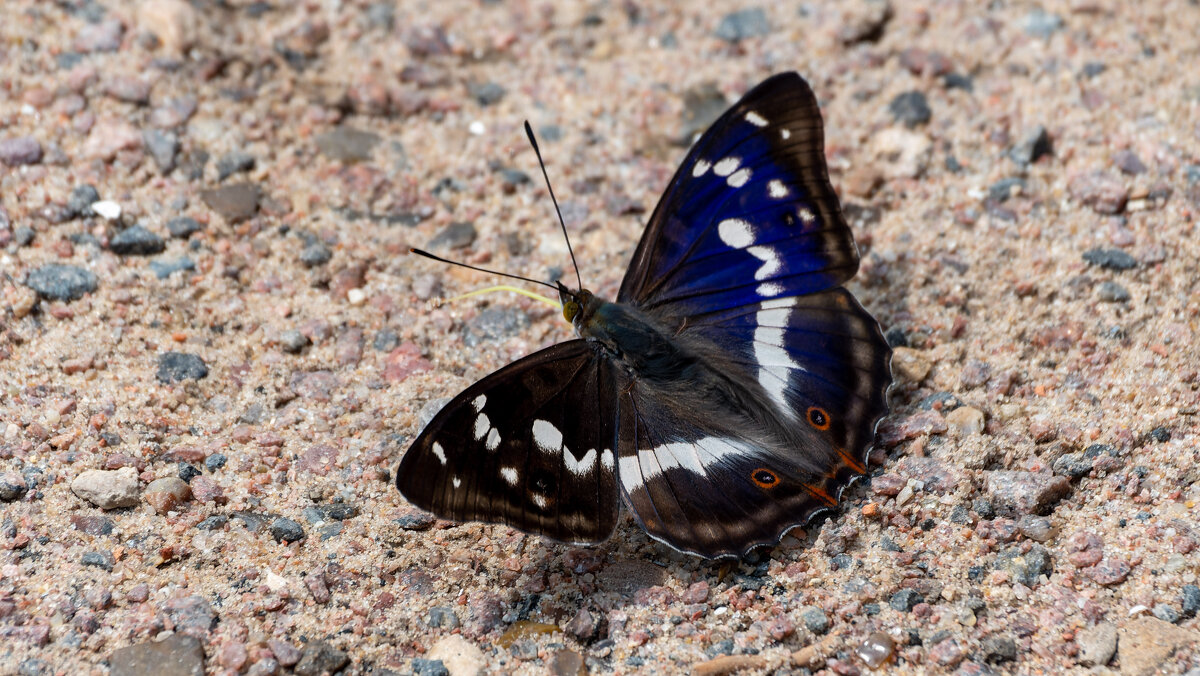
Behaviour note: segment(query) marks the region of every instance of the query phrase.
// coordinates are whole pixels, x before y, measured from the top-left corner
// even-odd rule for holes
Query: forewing
[[[771,77],[749,92],[713,124],[689,152],[650,219],[622,285],[618,299],[647,309],[658,308],[678,316],[705,310],[739,306],[764,299],[812,293],[840,285],[855,274],[860,259],[828,177],[823,151],[823,126],[816,100],[806,81],[793,72]]]
[[[598,357],[594,348],[580,339],[553,346],[513,363],[475,383],[445,406],[412,444],[397,469],[396,485],[408,501],[447,520],[497,522],[565,542],[592,543],[607,539],[616,525],[619,507],[613,468],[617,429],[617,390],[609,363]]]
[[[843,288],[812,295],[763,301],[750,306],[692,318],[679,339],[708,346],[710,369],[748,383],[750,405],[741,409],[709,406],[697,415],[685,398],[669,397],[636,383],[622,399],[621,437],[618,472],[624,499],[649,533],[679,549],[710,557],[740,555],[759,545],[775,544],[788,529],[806,522],[817,512],[835,506],[844,487],[865,471],[867,454],[877,422],[887,411],[890,351],[876,323]]]

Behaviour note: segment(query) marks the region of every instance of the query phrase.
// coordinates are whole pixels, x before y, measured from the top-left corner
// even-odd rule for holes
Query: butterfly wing
[[[743,381],[743,390],[750,393],[749,405],[726,410],[690,400],[687,393],[667,393],[644,381],[636,382],[622,398],[619,476],[623,497],[647,532],[674,547],[709,557],[741,555],[756,546],[776,543],[787,530],[836,505],[840,494],[853,479],[865,472],[865,458],[878,420],[887,412],[890,352],[875,321],[846,290],[839,288],[812,295],[764,301],[749,306],[693,317],[678,340],[690,343],[722,377]]]
[[[749,304],[763,299],[812,293],[839,285],[854,276],[860,258],[828,177],[823,152],[823,124],[815,97],[806,82],[794,72],[772,76],[750,91],[711,126],[691,149],[653,213],[622,284],[618,299],[646,309],[658,308],[676,315]]]
[[[615,526],[620,508],[613,468],[617,429],[616,388],[609,362],[599,358],[594,347],[581,340],[571,340],[534,353],[487,376],[458,395],[437,414],[409,448],[397,470],[396,485],[410,502],[443,518],[458,521],[476,520],[503,524],[565,542],[594,543],[608,538]]]

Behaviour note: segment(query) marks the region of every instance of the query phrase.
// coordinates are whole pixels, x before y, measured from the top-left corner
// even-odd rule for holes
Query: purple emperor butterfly
[[[622,502],[650,536],[684,552],[711,558],[744,555],[755,547],[777,543],[784,533],[837,504],[844,487],[866,471],[866,456],[878,421],[886,414],[891,352],[877,323],[842,285],[856,273],[860,257],[831,185],[824,160],[822,119],[812,90],[798,74],[785,72],[765,80],[729,109],[692,147],[648,222],[614,303],[558,284],[564,314],[580,338],[544,349],[492,373],[458,395],[436,415],[407,451],[397,471],[396,485],[409,502],[449,520],[495,522],[570,543],[595,543],[608,538],[617,525]]]

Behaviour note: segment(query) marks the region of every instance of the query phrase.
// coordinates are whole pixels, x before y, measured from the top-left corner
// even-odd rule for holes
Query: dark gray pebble
[[[1020,141],[1009,150],[1009,157],[1018,164],[1023,166],[1032,164],[1042,157],[1050,154],[1054,151],[1052,141],[1044,125],[1038,125],[1023,135]]]
[[[179,238],[187,238],[193,233],[200,231],[204,228],[198,221],[190,217],[185,216],[172,219],[167,222],[166,226],[169,233],[172,237]]]
[[[0,475],[0,502],[11,502],[19,500],[25,495],[28,490],[26,482],[21,476],[8,473],[4,473]]]
[[[232,517],[242,522],[247,530],[257,533],[263,531],[268,526],[268,520],[272,518],[271,516],[243,510],[233,512]]]
[[[947,89],[960,89],[969,93],[973,92],[974,86],[973,78],[968,75],[953,72],[945,75],[942,80],[943,86]]]
[[[460,626],[459,618],[451,607],[443,606],[438,606],[430,609],[428,614],[427,625],[436,628],[454,629]]]
[[[225,466],[227,458],[224,454],[218,453],[214,453],[205,458],[205,467],[210,473],[218,470]]]
[[[821,635],[826,634],[830,626],[829,620],[826,614],[820,608],[812,607],[808,607],[801,610],[800,615],[802,621],[807,629],[814,634]]]
[[[1097,293],[1099,299],[1106,302],[1124,302],[1129,301],[1131,297],[1130,293],[1124,286],[1112,281],[1105,281],[1099,287]]]
[[[124,230],[111,239],[109,249],[119,255],[149,255],[162,252],[165,248],[165,242],[161,237],[139,224]]]
[[[1053,471],[1057,474],[1075,479],[1088,475],[1091,472],[1093,465],[1092,461],[1081,453],[1067,453],[1055,459],[1052,465]]]
[[[13,234],[13,242],[19,247],[28,246],[34,239],[35,235],[35,231],[28,226],[22,225],[14,229]]]
[[[84,184],[75,187],[71,192],[68,198],[66,206],[72,215],[76,217],[91,215],[91,205],[100,200],[100,196],[97,190],[94,186],[88,184]]]
[[[1159,443],[1165,443],[1171,439],[1170,431],[1164,427],[1157,427],[1148,432],[1148,438],[1153,441]]]
[[[472,244],[476,238],[477,232],[473,222],[453,222],[435,236],[427,246],[432,249],[447,248],[455,249],[464,248]]]
[[[924,94],[920,91],[912,90],[898,95],[890,102],[888,108],[895,121],[903,124],[910,129],[929,122],[932,116],[932,112]]]
[[[305,247],[301,252],[299,258],[302,264],[310,268],[323,265],[331,260],[333,254],[328,247],[318,241]]]
[[[229,522],[229,517],[225,515],[213,515],[203,520],[196,525],[196,528],[202,530],[210,531],[222,529]]]
[[[422,658],[413,658],[411,665],[414,676],[449,676],[450,672],[441,660],[434,660]]]
[[[344,528],[343,523],[336,521],[325,524],[318,529],[318,539],[321,541],[326,541],[340,534]]]
[[[1053,569],[1049,553],[1042,545],[1033,545],[1028,552],[1022,552],[1022,545],[1012,545],[998,554],[995,565],[996,570],[1007,571],[1014,580],[1028,587],[1033,587],[1038,583],[1040,576],[1045,575],[1049,576]]]
[[[396,332],[385,328],[377,332],[373,340],[373,346],[375,350],[382,352],[389,352],[396,348],[400,342],[399,337]]]
[[[404,515],[393,520],[404,530],[421,531],[427,530],[434,525],[435,519],[432,515],[421,512]]]
[[[889,600],[889,605],[894,609],[901,612],[909,612],[916,605],[925,601],[920,593],[912,589],[901,589],[893,594]]]
[[[305,532],[301,524],[291,519],[284,517],[277,517],[271,524],[269,528],[270,534],[276,541],[288,543],[297,541],[305,538]]]
[[[1095,77],[1104,72],[1107,68],[1106,63],[1093,61],[1085,63],[1081,71],[1083,77],[1090,79]]]
[[[294,672],[301,676],[318,676],[322,674],[333,674],[349,663],[349,656],[344,652],[336,649],[323,641],[311,641],[305,646],[300,660],[294,668]]]
[[[222,181],[226,178],[236,173],[246,172],[252,170],[256,164],[256,158],[252,155],[243,151],[234,151],[225,155],[218,159],[215,166],[218,174],[218,180]]]
[[[1183,616],[1187,618],[1195,617],[1200,610],[1200,586],[1192,584],[1187,584],[1182,587],[1181,592],[1181,608]]]
[[[195,269],[195,263],[189,258],[185,256],[177,259],[167,260],[158,259],[150,261],[149,266],[158,279],[165,279],[175,272],[186,271],[191,271]]]
[[[77,266],[61,264],[48,264],[30,271],[24,283],[44,298],[67,301],[79,299],[86,294],[95,291],[97,287],[97,276],[89,270]]]
[[[909,343],[905,332],[901,329],[897,327],[891,327],[885,334],[885,339],[890,347],[908,347]]]
[[[201,471],[193,465],[185,462],[180,462],[177,466],[177,472],[180,479],[189,483],[194,478],[201,475]]]
[[[736,43],[746,39],[764,36],[770,32],[770,24],[766,12],[761,8],[756,7],[729,13],[722,17],[714,33],[716,37],[730,43]]]
[[[731,655],[735,648],[735,642],[731,639],[725,639],[714,643],[705,651],[706,655],[711,658],[715,658],[724,655]]]
[[[180,147],[178,136],[173,132],[165,131],[158,129],[145,129],[142,135],[145,146],[162,174],[168,174],[175,169],[177,162],[177,157]]]
[[[1152,614],[1157,618],[1163,621],[1174,624],[1183,619],[1179,611],[1168,605],[1159,603],[1155,605],[1152,610]]]
[[[261,192],[257,185],[246,183],[240,183],[220,187],[215,189],[202,191],[201,198],[207,205],[226,220],[234,224],[238,223],[254,216],[258,211]]]
[[[1132,256],[1122,250],[1116,249],[1093,248],[1083,253],[1082,257],[1085,262],[1103,268],[1113,270],[1127,270],[1137,267],[1138,263]]]
[[[982,518],[987,519],[992,519],[995,515],[995,509],[991,501],[984,498],[976,498],[972,504],[972,508],[975,513]]]
[[[115,559],[111,552],[107,551],[90,551],[84,553],[81,558],[82,565],[101,568],[108,572],[112,571],[115,564]]]
[[[198,380],[205,378],[208,374],[208,368],[202,359],[198,356],[190,354],[171,351],[160,355],[158,361],[157,379],[162,383],[178,382],[188,379]]]
[[[491,81],[482,83],[468,83],[468,92],[481,106],[489,106],[499,102],[506,95],[507,91],[504,87],[497,83]]]
[[[1017,177],[1008,177],[1000,180],[992,184],[988,189],[988,194],[989,198],[997,202],[1004,202],[1013,196],[1025,193],[1027,188],[1027,183],[1023,178]]]

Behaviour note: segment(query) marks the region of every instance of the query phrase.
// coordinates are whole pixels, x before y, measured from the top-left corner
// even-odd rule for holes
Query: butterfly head
[[[577,327],[586,322],[591,318],[597,308],[602,302],[586,289],[581,289],[573,292],[559,281],[558,287],[564,318]]]

